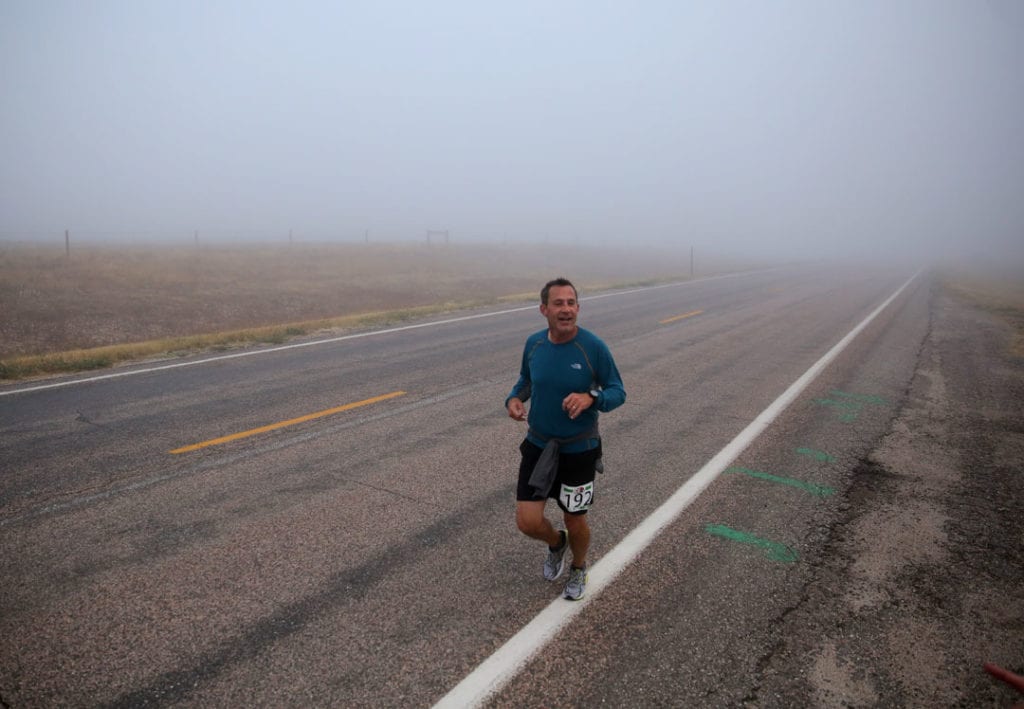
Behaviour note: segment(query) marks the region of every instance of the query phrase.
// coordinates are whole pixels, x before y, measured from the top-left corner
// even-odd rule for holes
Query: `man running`
[[[559,278],[546,283],[541,292],[540,312],[548,321],[547,329],[534,333],[525,341],[519,378],[505,402],[508,415],[516,421],[528,420],[528,431],[520,449],[522,455],[517,488],[516,523],[521,532],[548,545],[548,553],[543,566],[544,578],[553,582],[564,572],[566,550],[572,550],[572,564],[563,597],[572,600],[582,599],[587,584],[586,557],[591,537],[586,515],[595,497],[595,472],[601,469],[602,446],[598,426],[598,412],[609,412],[624,403],[627,394],[608,346],[597,336],[576,324],[580,307],[575,287],[567,279]],[[544,515],[547,498],[554,498],[563,512],[565,528],[557,531]],[[528,417],[524,402],[532,399]]]

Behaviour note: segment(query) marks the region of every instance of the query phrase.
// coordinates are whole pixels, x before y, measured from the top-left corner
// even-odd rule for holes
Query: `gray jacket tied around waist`
[[[530,433],[535,436],[542,439],[547,438],[544,448],[534,467],[529,480],[529,485],[536,490],[537,494],[547,497],[554,483],[558,470],[558,461],[560,446],[592,438],[600,439],[598,427],[596,423],[593,428],[580,435],[569,438],[548,438],[539,434],[531,428]],[[599,458],[595,467],[598,472],[603,472],[603,464]]]

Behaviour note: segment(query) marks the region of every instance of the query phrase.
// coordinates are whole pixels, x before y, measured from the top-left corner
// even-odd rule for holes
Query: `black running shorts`
[[[593,501],[595,466],[602,453],[600,443],[597,448],[578,453],[559,453],[557,476],[547,497],[555,499],[562,510],[570,514],[585,514]],[[543,449],[524,439],[520,446],[522,456],[517,487],[517,501],[539,501],[547,499],[529,485],[529,479]],[[586,508],[579,510],[569,510],[561,497],[564,486],[575,489],[588,488],[588,498],[582,501]],[[578,499],[568,503],[574,507],[582,502]]]

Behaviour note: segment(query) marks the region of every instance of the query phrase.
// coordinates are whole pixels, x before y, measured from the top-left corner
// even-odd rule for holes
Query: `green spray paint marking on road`
[[[862,403],[853,401],[840,401],[829,399],[816,399],[814,402],[820,405],[829,406],[839,410],[838,415],[839,419],[844,422],[851,422],[857,419],[859,412],[863,405]]]
[[[872,395],[863,395],[845,392],[838,390],[832,390],[830,393],[831,396],[848,399],[859,402],[863,404],[870,404],[883,406],[887,406],[890,402],[880,397]]]
[[[744,544],[755,546],[764,550],[768,558],[774,561],[789,563],[794,562],[799,558],[797,553],[789,547],[783,544],[760,538],[754,535],[734,529],[724,525],[709,524],[705,526],[705,532]]]
[[[835,493],[834,488],[819,485],[792,478],[773,475],[765,472],[757,471],[741,467],[731,467],[724,472],[729,473],[738,473],[764,480],[794,487],[805,491],[820,497],[826,497]]]
[[[836,398],[826,399],[816,399],[815,403],[837,409],[838,418],[844,422],[852,422],[856,420],[862,409],[866,404],[877,405],[888,405],[887,401],[880,397],[872,395],[864,395],[846,392],[839,390],[831,390],[830,395]]]
[[[834,462],[834,458],[827,453],[809,448],[797,448],[796,453],[809,457],[822,462]]]
[[[860,402],[852,401],[839,401],[831,399],[816,399],[815,402],[821,405],[829,406],[840,409],[850,409],[859,410],[864,405]]]

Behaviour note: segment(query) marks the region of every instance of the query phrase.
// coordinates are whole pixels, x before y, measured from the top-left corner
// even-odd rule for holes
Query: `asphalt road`
[[[561,590],[539,576],[544,551],[513,528],[514,477],[523,425],[507,418],[501,404],[515,379],[524,338],[545,324],[534,306],[456,315],[371,333],[229,358],[147,363],[140,373],[37,389],[30,385],[0,388],[0,702],[5,706],[431,706],[556,601]],[[679,516],[542,647],[486,701],[498,706],[704,706],[911,705],[941,697],[998,703],[1007,697],[967,667],[939,694],[924,695],[896,677],[862,677],[851,665],[842,629],[882,606],[884,574],[849,576],[882,552],[856,548],[859,504],[885,509],[860,482],[915,405],[923,358],[934,329],[935,288],[926,272],[916,277]],[[914,274],[905,270],[847,272],[803,266],[626,292],[583,295],[580,323],[604,337],[615,355],[628,392],[627,404],[602,418],[607,471],[599,480],[591,561],[596,570],[606,555]],[[874,659],[880,666],[901,654],[895,645]],[[1011,666],[1021,656],[1012,647],[1000,661]],[[1020,604],[1012,600],[1010,621],[1021,623]]]

